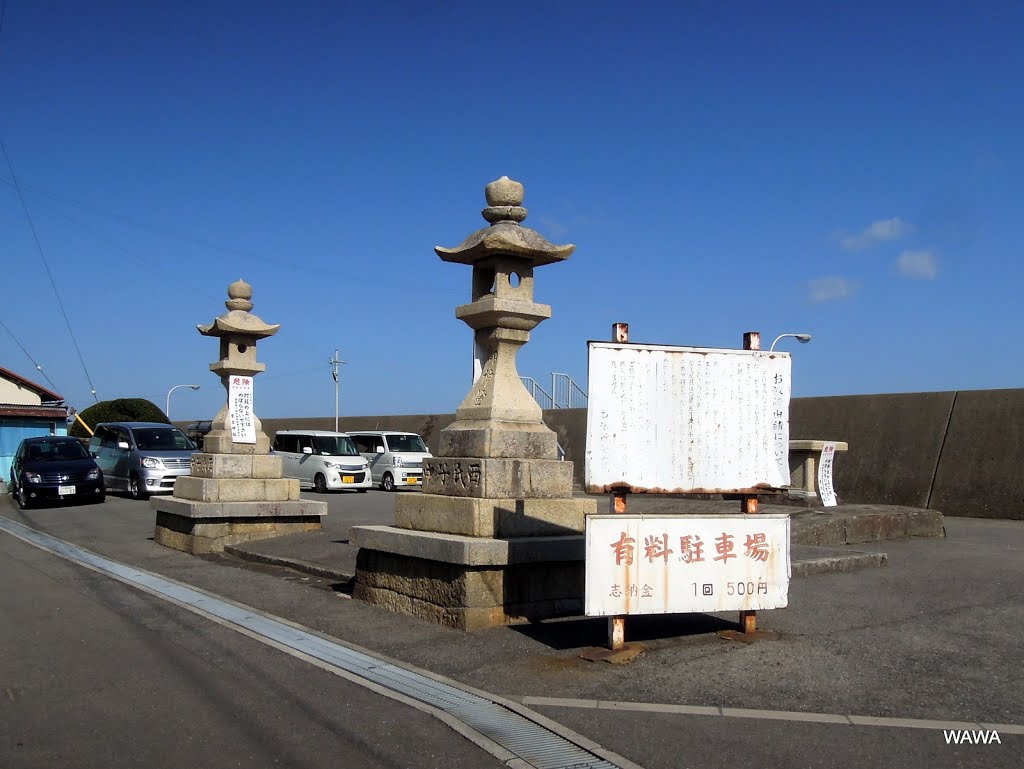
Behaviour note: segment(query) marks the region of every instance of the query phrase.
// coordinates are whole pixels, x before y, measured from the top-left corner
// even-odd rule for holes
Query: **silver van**
[[[399,487],[422,487],[422,460],[431,456],[419,434],[396,431],[353,431],[349,433],[359,452],[369,463],[373,482],[378,484],[386,491],[393,491]]]
[[[358,452],[352,440],[347,434],[320,430],[284,430],[277,432],[273,444],[273,453],[281,457],[283,477],[299,479],[301,486],[313,488],[317,493],[325,493],[330,490],[354,490],[365,492],[372,484],[367,461]]]
[[[144,499],[153,494],[173,492],[176,479],[191,472],[191,457],[197,448],[182,431],[173,425],[164,423],[130,422],[112,422],[98,424],[90,441],[89,449],[102,473],[108,490],[127,491],[133,499]]]

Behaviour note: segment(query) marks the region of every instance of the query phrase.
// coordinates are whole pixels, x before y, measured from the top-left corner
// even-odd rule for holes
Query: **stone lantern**
[[[225,304],[228,312],[216,318],[209,324],[196,326],[202,335],[220,339],[220,360],[210,364],[210,370],[219,375],[225,391],[229,394],[231,376],[253,376],[266,370],[266,365],[256,361],[256,344],[258,340],[272,336],[280,330],[280,324],[270,325],[250,312],[253,307],[251,286],[240,279],[228,287],[228,300]],[[235,443],[232,438],[228,401],[225,397],[225,404],[212,421],[211,430],[204,439],[204,449],[210,454],[268,454],[270,446],[269,438],[263,433],[258,418],[254,418],[256,433],[256,443]]]
[[[545,240],[539,233],[521,225],[528,212],[522,207],[524,188],[520,183],[504,177],[486,186],[487,207],[481,213],[491,225],[472,234],[458,248],[434,248],[443,261],[472,265],[472,303],[456,307],[456,316],[474,330],[476,345],[486,355],[481,374],[456,412],[456,422],[442,433],[441,456],[512,457],[557,459],[556,435],[543,424],[541,409],[519,378],[515,359],[520,347],[528,341],[530,331],[551,315],[551,306],[534,303],[534,268],[568,258],[576,248],[572,245],[556,246]]]
[[[487,207],[481,212],[489,226],[475,232],[456,248],[434,248],[443,261],[472,265],[472,301],[454,311],[473,331],[477,347],[484,359],[480,376],[458,408],[455,422],[441,431],[438,455],[423,462],[423,493],[401,495],[396,501],[395,526],[353,527],[352,540],[359,546],[354,597],[389,608],[467,630],[582,611],[585,515],[596,512],[596,500],[572,497],[572,462],[559,461],[556,434],[544,424],[541,409],[523,385],[516,368],[515,356],[539,322],[551,317],[551,307],[534,302],[534,268],[569,258],[575,246],[555,245],[522,224],[528,214],[523,206],[523,184],[504,177],[486,186]]]
[[[209,369],[219,376],[226,391],[225,404],[213,419],[212,428],[204,440],[204,451],[192,455],[190,475],[178,477],[171,497],[153,497],[150,504],[157,513],[154,540],[160,544],[195,554],[222,551],[226,545],[322,528],[321,517],[327,513],[327,503],[300,500],[299,480],[282,478],[281,457],[269,455],[270,441],[263,432],[258,418],[252,414],[256,440],[248,442],[233,439],[229,406],[231,377],[250,377],[265,370],[265,365],[256,361],[256,341],[276,334],[281,326],[267,324],[251,312],[252,287],[240,279],[228,288],[227,311],[209,324],[196,326],[202,335],[219,338],[221,359],[211,364]]]

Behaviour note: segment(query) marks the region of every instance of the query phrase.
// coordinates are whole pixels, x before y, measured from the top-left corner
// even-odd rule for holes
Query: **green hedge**
[[[139,398],[124,398],[100,402],[78,413],[78,417],[93,429],[97,424],[105,422],[120,421],[170,423],[170,421],[161,409],[150,401]],[[77,419],[69,428],[69,434],[78,437],[88,438],[89,434]]]

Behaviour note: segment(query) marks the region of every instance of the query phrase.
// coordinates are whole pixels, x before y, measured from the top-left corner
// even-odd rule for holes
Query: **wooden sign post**
[[[621,650],[625,645],[625,616],[620,616],[609,617],[608,624],[608,648],[613,651]],[[611,501],[611,513],[616,514],[623,514],[627,512],[626,492],[622,490],[612,492]],[[629,328],[627,323],[614,323],[612,329],[612,341],[619,343],[629,343]]]
[[[636,493],[739,496],[742,516],[759,514],[759,494],[786,486],[789,481],[788,450],[791,367],[788,353],[762,353],[759,332],[744,333],[742,350],[630,343],[628,324],[615,323],[612,330],[612,342],[589,342],[590,404],[588,410],[585,486],[588,493],[609,493],[612,514],[627,517],[627,496]],[[762,600],[775,582],[767,578],[757,583],[759,594],[752,600],[736,600],[728,608],[740,610],[739,631],[727,631],[745,641],[774,635],[757,629],[756,610],[786,605]],[[608,650],[625,649],[625,615],[646,611],[626,603],[626,611],[605,601],[602,608],[595,602],[592,615],[608,616]],[[756,526],[747,545],[751,556],[762,556],[766,533]],[[656,537],[653,544],[644,541],[643,559],[672,554],[667,541],[659,552]],[[657,603],[653,584],[639,598],[647,608]],[[741,599],[748,582],[727,582]],[[699,585],[709,599],[719,587],[710,582]],[[722,534],[722,547],[731,551],[731,535]],[[788,574],[788,540],[783,554]],[[630,538],[628,559],[632,562],[633,546]],[[588,539],[588,575],[591,561]]]
[[[756,611],[740,611],[740,620],[741,632],[746,635],[755,633],[757,629],[757,622]],[[754,494],[742,496],[741,505],[741,512],[745,514],[758,514],[758,496]],[[743,333],[743,350],[760,350],[760,333],[755,331]]]

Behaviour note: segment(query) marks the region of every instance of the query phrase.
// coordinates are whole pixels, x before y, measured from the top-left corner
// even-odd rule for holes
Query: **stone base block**
[[[501,567],[475,567],[434,561],[392,553],[361,549],[357,557],[354,597],[393,611],[418,617],[435,623],[468,631],[553,617],[578,615],[583,611],[584,565],[582,561],[559,562]]]
[[[152,497],[150,504],[157,514],[154,539],[159,544],[194,554],[222,551],[226,545],[308,531],[316,531],[322,528],[321,517],[327,514],[327,504],[323,502],[295,501],[229,501],[205,502],[171,497]]]
[[[268,478],[217,478],[189,476],[180,476],[175,483],[174,498],[204,502],[275,502],[300,500],[300,488],[298,479]]]
[[[551,498],[572,497],[573,477],[573,463],[546,459],[506,459],[463,457],[437,457],[423,460],[423,493],[454,497],[471,497],[495,499],[522,498]]]
[[[507,538],[580,534],[584,532],[586,516],[597,513],[597,501],[592,499],[482,499],[470,497],[453,497],[422,493],[401,495],[396,499],[395,525],[399,528],[483,538]]]
[[[546,563],[560,561],[583,561],[585,557],[585,535],[527,537],[503,539],[481,538],[404,529],[391,526],[355,526],[350,529],[350,541],[355,547],[428,560],[467,566],[503,566]]]
[[[545,459],[557,460],[557,438],[554,432],[541,422],[536,423],[520,422],[506,422],[486,420],[468,420],[460,419],[441,431],[438,456],[445,457],[477,457]]]
[[[150,501],[151,508],[159,512],[165,512],[187,518],[246,518],[250,517],[271,518],[275,517],[284,518],[293,517],[322,516],[327,514],[327,502],[299,501],[215,501],[206,502],[170,496],[171,497],[152,497]]]
[[[165,512],[158,512],[153,541],[168,547],[197,555],[223,551],[225,546],[261,539],[297,533],[321,530],[322,526],[319,516],[232,518],[214,518],[210,519],[186,517]]]
[[[282,477],[282,457],[270,455],[214,454],[202,452],[191,455],[191,477],[226,479],[278,479]]]

